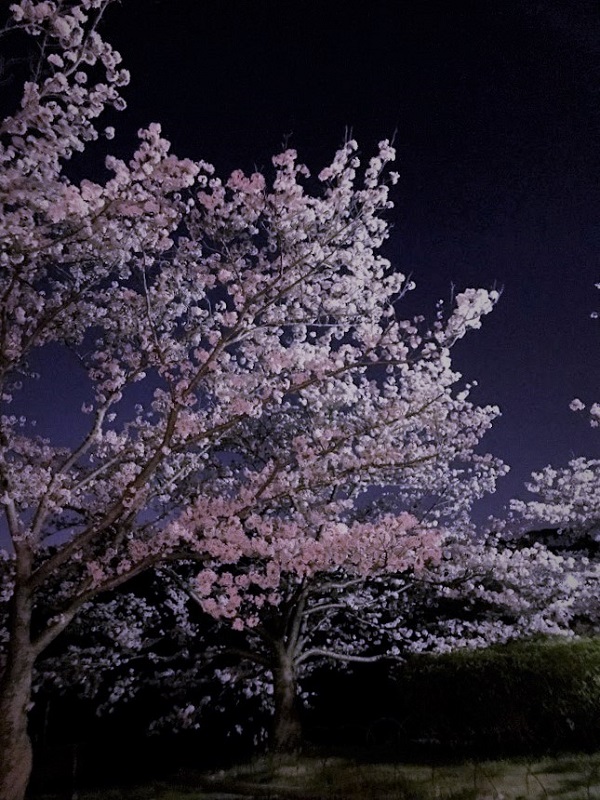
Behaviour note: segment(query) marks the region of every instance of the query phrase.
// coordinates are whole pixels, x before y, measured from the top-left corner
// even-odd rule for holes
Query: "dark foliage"
[[[366,668],[343,677],[319,676],[319,695],[309,722],[313,737],[323,744],[352,745],[382,750],[384,756],[492,757],[525,754],[538,754],[570,749],[592,750],[600,747],[600,719],[597,713],[600,702],[600,638],[575,641],[549,640],[522,642],[475,651],[464,651],[446,655],[414,657],[399,669]]]

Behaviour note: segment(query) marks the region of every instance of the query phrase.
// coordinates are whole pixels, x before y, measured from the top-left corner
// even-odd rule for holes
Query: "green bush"
[[[386,758],[434,756],[481,757],[539,754],[571,749],[592,750],[600,747],[600,643],[599,639],[552,639],[517,642],[481,650],[465,650],[439,656],[427,655],[414,656],[401,667],[380,664],[362,666],[349,673],[322,672],[314,676],[312,709],[308,712],[306,731],[309,740],[319,745],[366,748]]]
[[[410,740],[475,754],[536,752],[569,748],[591,749],[600,746],[600,638],[574,641],[551,639],[516,643],[475,651],[461,651],[446,655],[415,657],[398,672],[393,705],[404,720],[404,728]]]

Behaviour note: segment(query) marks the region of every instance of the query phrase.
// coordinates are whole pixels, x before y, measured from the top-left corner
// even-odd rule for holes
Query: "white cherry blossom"
[[[253,596],[277,608],[282,581],[301,581],[341,567],[362,578],[396,570],[420,570],[437,558],[444,521],[467,515],[471,502],[493,488],[501,463],[473,452],[499,410],[472,405],[451,366],[450,347],[492,309],[496,293],[470,288],[456,297],[456,307],[427,326],[422,319],[402,321],[400,308],[407,281],[381,254],[392,206],[387,175],[395,152],[387,140],[365,162],[355,141],[345,142],[315,183],[293,149],[277,155],[265,174],[217,176],[212,165],[175,156],[156,122],[138,132],[138,146],[128,160],[110,153],[105,162],[109,179],[71,178],[64,165],[105,131],[102,112],[126,107],[120,92],[130,78],[118,55],[97,30],[108,0],[83,0],[65,3],[25,0],[11,5],[11,25],[45,41],[34,77],[24,84],[20,106],[0,124],[0,378],[3,407],[0,422],[0,492],[14,565],[9,635],[0,700],[0,800],[22,800],[31,764],[26,724],[34,662],[88,601],[161,560],[196,559],[205,610],[251,628]],[[65,444],[34,436],[20,387],[29,378],[31,359],[46,360],[54,347],[74,353],[87,386],[82,436]],[[360,518],[363,498],[387,489],[395,501]]]

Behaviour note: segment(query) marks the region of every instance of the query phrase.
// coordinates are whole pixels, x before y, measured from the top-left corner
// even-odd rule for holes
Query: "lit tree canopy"
[[[124,108],[121,90],[129,80],[118,55],[96,30],[109,0],[59,2],[24,0],[11,6],[10,30],[26,31],[41,45],[35,76],[24,85],[20,105],[0,126],[0,293],[0,375],[3,409],[0,424],[0,487],[13,565],[7,647],[0,696],[1,800],[21,800],[31,766],[26,724],[34,662],[87,601],[161,560],[185,557],[199,561],[197,589],[207,612],[253,626],[241,607],[279,604],[281,579],[299,581],[337,569],[362,577],[400,570],[420,571],[441,552],[436,522],[464,514],[474,498],[492,489],[501,464],[473,451],[498,409],[474,407],[451,366],[449,348],[493,308],[496,293],[471,288],[456,296],[454,308],[428,326],[421,320],[402,320],[398,305],[409,284],[379,252],[388,234],[389,186],[398,177],[387,170],[395,151],[386,140],[366,163],[350,140],[314,179],[292,149],[276,156],[266,174],[236,172],[221,180],[209,163],[174,157],[157,123],[139,132],[139,145],[129,160],[106,156],[107,181],[72,176],[68,161],[100,136],[113,137],[97,120],[106,107]],[[71,349],[88,384],[80,437],[59,443],[36,436],[20,391],[34,360],[48,368],[54,347]],[[397,507],[364,515],[360,497],[387,486],[397,487]],[[400,507],[420,501],[430,514]]]

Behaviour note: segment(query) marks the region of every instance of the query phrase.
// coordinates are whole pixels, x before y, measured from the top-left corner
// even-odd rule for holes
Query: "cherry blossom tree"
[[[526,519],[547,524],[562,532],[570,532],[571,536],[588,537],[592,542],[598,539],[600,525],[599,484],[600,460],[580,457],[571,459],[566,467],[558,468],[548,466],[539,472],[533,473],[525,488],[538,499],[526,501],[516,499],[510,504],[513,510],[523,515]],[[600,424],[600,404],[594,402],[589,410],[589,423],[592,428],[597,428]],[[586,405],[577,398],[570,402],[571,412],[580,413],[586,411]]]
[[[420,569],[381,570],[370,576],[344,568],[293,581],[280,581],[278,601],[274,608],[265,603],[258,611],[250,606],[247,611],[250,624],[243,628],[237,615],[230,627],[241,632],[237,642],[230,637],[229,645],[215,645],[203,655],[230,659],[219,673],[224,683],[249,687],[254,695],[259,688],[266,694],[273,716],[270,746],[279,751],[295,750],[301,745],[300,700],[305,682],[315,669],[329,663],[345,669],[355,663],[396,662],[415,652],[439,652],[468,647],[480,647],[525,636],[568,633],[572,616],[571,585],[565,580],[564,561],[540,546],[526,549],[506,548],[493,541],[477,543],[472,537],[460,537],[452,542],[448,536],[443,557],[430,561]],[[195,592],[195,600],[205,607],[207,602]]]
[[[511,502],[512,515],[506,526],[514,531],[513,539],[523,538],[522,529],[529,528],[527,539],[542,541],[551,551],[564,558],[568,565],[566,571],[572,592],[572,602],[576,610],[579,630],[583,632],[596,632],[600,623],[600,606],[598,594],[598,583],[600,579],[600,515],[598,510],[600,469],[600,461],[583,457],[570,459],[566,467],[547,466],[539,472],[533,473],[526,487],[535,499],[516,499]],[[592,406],[591,425],[596,426],[600,406]],[[578,399],[571,404],[572,410],[581,411],[585,407]]]
[[[569,461],[566,467],[556,467],[548,466],[538,472],[533,473],[530,480],[526,485],[527,490],[534,495],[536,499],[526,500],[515,500],[511,502],[512,509],[520,514],[529,522],[553,527],[564,534],[563,542],[573,545],[575,541],[587,539],[589,548],[596,549],[600,532],[600,508],[598,504],[600,497],[598,478],[600,474],[600,460],[578,457]],[[554,545],[560,545],[558,539]]]
[[[600,577],[600,460],[581,456],[571,459],[566,466],[559,467],[550,465],[532,474],[525,487],[533,497],[511,500],[512,517],[507,524],[508,529],[513,529],[517,537],[524,527],[539,529],[528,536],[541,539],[555,552],[571,559],[570,579],[579,609],[579,616],[583,629],[597,631],[600,620],[600,605],[598,599],[598,581]],[[585,403],[576,397],[570,404],[570,410],[576,413],[587,413],[590,426],[597,429],[600,425],[600,403],[592,403],[588,410]],[[593,313],[592,318],[597,319],[599,314]]]
[[[270,747],[283,751],[298,748],[301,734],[300,708],[307,700],[318,705],[320,698],[306,696],[313,670],[331,664],[343,670],[355,664],[385,660],[392,668],[412,653],[438,653],[541,635],[571,636],[583,610],[573,591],[574,579],[579,577],[577,559],[554,553],[539,542],[514,546],[494,537],[447,536],[440,559],[416,573],[407,571],[367,578],[339,571],[299,582],[280,580],[278,604],[251,610],[260,621],[244,628],[228,619],[214,620],[198,612],[204,600],[194,589],[195,566],[191,563],[161,569],[158,582],[94,603],[84,612],[62,648],[39,663],[37,683],[48,696],[60,692],[76,692],[96,702],[102,714],[143,697],[150,729],[168,731],[212,726],[216,709],[229,721],[231,735],[256,743],[268,734]],[[161,698],[149,709],[148,696]]]
[[[247,684],[250,675],[253,687],[261,686],[272,699],[273,720],[272,747],[281,750],[294,750],[300,743],[299,699],[303,683],[315,668],[331,662],[343,667],[382,660],[397,661],[414,652],[439,652],[468,647],[478,647],[534,635],[570,635],[573,620],[580,610],[573,597],[578,567],[573,558],[555,554],[540,544],[514,546],[492,536],[476,538],[473,531],[446,532],[438,557],[421,564],[381,564],[376,571],[352,570],[352,558],[347,558],[341,567],[298,577],[279,578],[275,599],[247,586],[247,573],[235,574],[220,564],[221,591],[227,594],[228,602],[215,609],[214,583],[208,600],[204,569],[190,593],[197,603],[241,633],[237,646],[212,647],[213,654],[230,655],[230,666],[220,673],[226,682]],[[394,551],[393,532],[388,530],[390,544],[382,546],[368,538],[368,550],[380,556]],[[231,592],[239,603],[236,615],[229,614]]]
[[[462,503],[457,485],[464,477],[475,496],[492,489],[500,465],[473,451],[498,409],[473,407],[450,364],[449,348],[493,308],[495,293],[473,288],[458,295],[453,309],[429,325],[399,317],[399,303],[409,284],[378,251],[386,238],[393,149],[385,140],[376,155],[361,165],[356,143],[348,140],[314,181],[291,149],[275,157],[270,175],[235,173],[221,181],[210,164],[172,156],[158,124],[139,131],[139,145],[128,161],[106,155],[107,180],[75,179],[67,168],[72,157],[115,133],[97,120],[106,108],[123,109],[122,89],[129,81],[118,54],[100,37],[97,26],[110,0],[22,0],[12,6],[7,32],[26,32],[39,44],[39,64],[23,88],[20,104],[0,125],[0,293],[0,376],[3,408],[0,420],[0,498],[5,514],[10,568],[8,638],[0,687],[0,800],[21,800],[32,763],[26,724],[35,662],[88,601],[162,560],[192,558],[199,562],[197,588],[206,611],[248,628],[255,622],[241,608],[279,607],[282,574],[294,584],[339,569],[356,576],[420,569],[440,555],[435,520]],[[68,442],[36,436],[23,394],[36,364],[48,370],[58,347],[73,353],[89,394]],[[398,497],[423,499],[426,480],[437,481],[427,520],[396,509],[362,519],[359,499],[377,487],[399,486]]]

